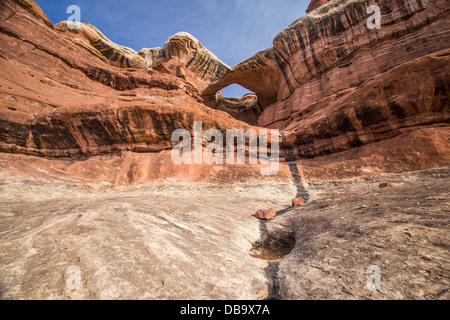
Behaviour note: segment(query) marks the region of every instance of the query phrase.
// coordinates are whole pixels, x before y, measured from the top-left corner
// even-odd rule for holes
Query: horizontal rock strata
[[[334,155],[341,160],[344,155],[353,155],[376,149],[386,165],[377,160],[378,168],[389,170],[395,167],[411,170],[448,163],[447,146],[437,137],[436,132],[448,137],[449,107],[448,93],[449,55],[448,9],[445,1],[382,0],[379,4],[382,14],[382,29],[370,30],[366,27],[368,1],[330,1],[294,22],[274,39],[274,46],[232,67],[226,65],[191,35],[182,32],[170,37],[162,48],[144,48],[139,52],[113,43],[92,25],[84,23],[71,30],[64,21],[53,27],[47,17],[33,1],[6,0],[1,3],[0,42],[0,151],[44,157],[89,157],[131,152],[154,154],[174,147],[169,137],[176,128],[191,129],[195,120],[203,120],[203,130],[214,127],[219,129],[259,127],[281,129],[283,138],[281,160],[297,160],[305,166],[303,173],[312,177],[326,176],[313,168],[307,160]],[[412,143],[420,141],[429,146],[427,150],[417,145],[410,145],[410,149],[438,156],[434,160],[421,153],[403,163],[404,156],[391,150],[392,140],[402,144],[403,139]],[[221,89],[235,82],[254,92],[241,98],[226,98],[220,93]],[[331,168],[334,175],[348,175],[352,169],[345,170],[342,174]],[[353,174],[362,174],[357,167]],[[433,152],[435,145],[442,149]]]
[[[61,31],[65,23],[57,25],[55,30],[42,21],[30,17],[34,16],[13,1],[4,1],[1,5],[0,41],[2,45],[0,49],[0,151],[52,157],[88,156],[123,151],[146,152],[158,152],[172,147],[171,133],[180,127],[191,130],[195,120],[202,120],[205,130],[212,127],[225,131],[228,127],[245,128],[249,126],[233,119],[225,113],[212,110],[200,104],[199,89],[203,81],[176,59],[160,64],[159,71],[143,70],[145,60],[130,49],[113,44],[92,26],[83,24],[76,34],[72,34],[72,30]],[[70,39],[66,33],[74,37]]]

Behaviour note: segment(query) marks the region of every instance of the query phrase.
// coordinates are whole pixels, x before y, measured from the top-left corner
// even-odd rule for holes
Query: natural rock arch
[[[244,61],[238,64],[216,81],[210,83],[205,89],[202,94],[202,98],[207,106],[214,108],[224,100],[219,91],[233,84],[237,84],[255,93],[257,100],[252,111],[253,115],[253,121],[245,121],[251,124],[256,124],[259,117],[266,107],[276,102],[278,98],[278,91],[280,80],[278,69],[275,58],[273,48],[271,48],[260,52],[251,58]],[[250,110],[246,110],[247,115],[242,117],[238,114],[232,115],[238,119],[246,118]]]
[[[260,102],[263,106],[266,106],[277,101],[277,90],[279,85],[277,68],[274,55],[273,48],[271,48],[260,52],[251,58],[244,61],[231,68],[231,70],[215,81],[210,83],[205,89],[202,94],[206,104],[208,105],[216,93],[228,86],[235,83],[251,91],[256,93]]]

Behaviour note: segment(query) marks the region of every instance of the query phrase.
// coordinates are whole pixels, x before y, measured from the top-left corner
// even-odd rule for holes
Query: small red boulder
[[[304,199],[300,197],[298,198],[296,198],[292,199],[292,206],[295,207],[300,206],[304,204]]]
[[[382,188],[394,188],[395,186],[393,184],[389,183],[383,183],[379,185],[380,190]]]
[[[275,217],[277,214],[276,210],[272,209],[264,210],[266,209],[260,209],[255,213],[255,217],[262,220],[269,220]]]

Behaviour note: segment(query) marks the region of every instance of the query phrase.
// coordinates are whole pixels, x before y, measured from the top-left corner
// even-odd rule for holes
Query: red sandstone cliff
[[[0,3],[0,150],[6,158],[12,153],[64,159],[83,156],[105,162],[104,155],[126,157],[129,168],[121,173],[135,182],[173,174],[174,168],[168,165],[163,170],[161,163],[169,158],[164,150],[171,150],[170,134],[177,128],[191,129],[194,120],[202,120],[206,129],[213,127],[224,130],[233,127],[248,128],[246,124],[231,117],[262,127],[281,129],[284,133],[283,158],[300,161],[304,172],[312,177],[352,173],[365,166],[381,168],[385,166],[401,171],[449,164],[448,125],[449,49],[448,8],[446,0],[424,1],[380,1],[383,28],[371,31],[366,27],[368,0],[351,1],[335,0],[294,22],[274,39],[274,46],[232,67],[226,65],[190,34],[180,33],[168,39],[163,48],[143,49],[139,52],[113,43],[92,25],[82,23],[79,29],[69,30],[65,22],[53,26],[39,7],[31,0],[7,0]],[[218,92],[231,83],[239,83],[257,95],[227,100]],[[144,156],[158,173],[149,177],[141,166]],[[60,171],[79,166],[76,159],[60,165]],[[199,179],[211,173],[211,169],[202,169]],[[314,168],[323,163],[323,172],[319,173]],[[188,170],[179,177],[184,178],[190,174]],[[93,168],[87,179],[97,173]]]
[[[171,134],[178,128],[191,129],[195,120],[202,120],[205,130],[212,127],[225,130],[231,127],[248,128],[247,124],[235,120],[226,113],[210,109],[201,103],[200,93],[206,82],[178,60],[166,59],[153,67],[145,69],[146,59],[132,50],[112,43],[91,25],[83,25],[81,30],[72,33],[64,29],[64,22],[54,28],[45,15],[32,1],[5,0],[0,3],[0,149],[4,162],[16,165],[21,172],[26,172],[34,158],[23,158],[25,168],[21,168],[16,154],[39,156],[42,161],[34,167],[43,168],[30,174],[46,172],[57,175],[65,174],[80,179],[96,181],[104,179],[123,184],[167,177],[174,175],[182,179],[205,179],[209,176],[222,177],[219,168],[210,174],[211,168],[198,167],[193,171],[185,166],[175,167],[170,160],[170,149],[177,143],[171,142]],[[176,47],[172,42],[181,41],[176,36],[167,44],[169,56],[176,56]],[[100,164],[111,161],[106,173],[99,169]],[[198,48],[206,56],[210,53],[197,43]],[[55,159],[48,166],[43,157]],[[190,67],[195,71],[195,60]],[[15,165],[6,165],[12,171]],[[194,41],[193,37],[188,37],[187,41]]]
[[[233,67],[232,71],[208,87],[203,93],[206,103],[214,105],[212,94],[223,87],[236,82],[257,94],[263,113],[256,115],[259,126],[282,129],[287,136],[286,157],[292,159],[315,157],[344,151],[403,135],[414,135],[415,130],[434,128],[448,137],[449,110],[448,89],[450,32],[447,26],[449,21],[448,2],[444,0],[424,1],[378,1],[382,13],[381,30],[369,30],[366,25],[368,17],[367,9],[371,2],[363,0],[350,2],[335,0],[294,22],[274,39],[274,47],[261,52]]]
[[[69,37],[59,24],[54,30],[36,6],[30,6],[28,10],[18,4],[25,3],[7,0],[1,3],[0,41],[2,45],[0,49],[0,77],[1,81],[0,94],[1,116],[0,121],[1,151],[55,157],[64,157],[78,155],[92,155],[126,150],[144,152],[156,152],[170,148],[170,134],[177,128],[191,128],[194,119],[202,119],[206,125],[221,128],[246,125],[233,120],[229,115],[206,108],[200,103],[199,89],[204,83],[178,61],[169,61],[159,65],[159,72],[144,68],[144,59],[130,49],[113,44],[92,26],[83,26],[78,38]],[[110,50],[97,51],[89,42],[98,42],[98,48],[112,46]]]

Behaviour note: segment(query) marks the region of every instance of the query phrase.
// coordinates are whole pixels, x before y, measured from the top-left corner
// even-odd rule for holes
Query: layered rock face
[[[448,65],[447,45],[449,36],[445,26],[448,19],[448,11],[444,1],[409,1],[397,2],[386,1],[379,3],[382,15],[381,30],[368,30],[367,25],[369,1],[330,1],[313,1],[308,9],[312,13],[296,21],[274,39],[274,46],[231,68],[203,47],[197,39],[186,33],[180,33],[168,39],[163,48],[143,49],[129,58],[127,49],[111,43],[104,44],[103,36],[91,26],[87,26],[98,36],[90,37],[89,43],[102,51],[111,63],[123,67],[132,66],[161,70],[168,59],[179,62],[194,74],[195,78],[186,80],[200,91],[204,105],[227,112],[235,118],[252,125],[280,129],[286,133],[284,157],[290,160],[315,157],[352,149],[356,147],[381,141],[409,132],[424,126],[445,126],[448,121],[447,79]],[[256,93],[257,98],[249,103],[248,98],[225,99],[220,93],[221,88],[237,83]],[[405,88],[412,88],[418,78],[427,78],[422,87],[406,92]],[[62,27],[64,23],[56,26],[67,34],[74,33]],[[178,70],[174,75],[185,74]],[[406,79],[403,73],[411,73]]]
[[[383,154],[388,153],[389,139],[412,141],[423,139],[431,146],[439,145],[438,157],[433,158],[431,166],[448,163],[447,146],[433,140],[437,131],[448,136],[449,37],[447,1],[383,1],[379,3],[382,15],[381,30],[371,30],[366,27],[368,1],[331,1],[291,24],[274,39],[274,47],[263,51],[231,68],[222,62],[196,39],[187,33],[179,33],[169,38],[163,48],[143,49],[139,52],[113,43],[93,26],[85,23],[69,28],[65,21],[53,27],[42,11],[31,1],[2,1],[0,31],[1,43],[1,87],[0,148],[2,152],[52,157],[98,156],[123,152],[140,152],[155,153],[173,148],[170,135],[177,128],[191,129],[195,119],[202,119],[205,129],[250,128],[247,124],[283,130],[282,159],[299,160],[305,172],[315,172],[305,160],[338,153],[344,162],[363,146],[370,146],[360,150],[377,150]],[[231,83],[237,83],[256,93],[240,98],[225,98],[219,91]],[[422,157],[432,153],[431,149],[424,152],[415,144],[409,147]],[[409,159],[405,169],[414,169],[414,159]]]
[[[309,13],[320,7],[328,2],[332,1],[330,0],[312,0],[306,11],[306,13]]]
[[[366,24],[370,16],[367,12],[370,1],[342,1],[334,0],[295,22],[274,39],[274,46],[235,66],[231,72],[205,90],[204,95],[208,96],[222,87],[235,82],[255,92],[258,96],[263,112],[257,120],[259,126],[281,129],[286,133],[286,158],[291,159],[314,157],[339,152],[390,138],[424,127],[447,127],[449,116],[448,86],[450,33],[448,29],[448,3],[444,1],[382,1],[378,3],[381,11],[381,29],[370,30]],[[315,2],[310,5],[316,7]]]
[[[251,125],[258,125],[256,120],[262,112],[262,108],[260,103],[256,94],[247,94],[240,98],[225,98],[220,91],[216,96],[217,104],[213,108],[217,110],[225,111],[237,119],[245,122]]]
[[[291,76],[285,77],[287,85],[278,92],[280,98],[288,95],[287,99],[268,107],[259,120],[259,125],[282,128],[291,134],[289,144],[293,146],[297,157],[312,157],[344,150],[393,137],[421,126],[440,126],[448,124],[448,89],[449,33],[447,28],[448,14],[445,2],[436,1],[420,5],[403,3],[400,7],[390,3],[381,3],[381,11],[391,13],[382,15],[382,25],[379,31],[364,30],[365,19],[354,27],[345,29],[345,21],[351,25],[352,21],[361,21],[357,13],[366,11],[366,6],[359,7],[354,3],[343,6],[343,13],[317,13],[317,17],[310,17],[337,28],[331,31],[331,38],[320,37],[320,28],[308,29],[307,37],[297,37],[298,24],[310,25],[308,21],[301,20],[280,34],[275,41],[276,47],[288,57],[292,54],[287,70],[292,70]],[[287,45],[286,39],[298,39],[299,48],[305,39],[310,39],[305,49],[293,54],[292,45]],[[342,39],[352,39],[350,43]]]
[[[102,35],[100,31],[89,25],[81,24],[79,29],[68,30],[66,23],[60,23],[54,28],[39,8],[33,2],[7,0],[0,3],[0,109],[0,150],[9,161],[15,163],[7,154],[21,154],[62,159],[62,167],[54,173],[93,181],[103,177],[112,183],[125,184],[144,182],[150,179],[163,179],[173,176],[183,180],[201,180],[211,178],[228,179],[247,175],[238,173],[226,173],[230,168],[196,166],[176,166],[172,163],[170,149],[179,142],[171,142],[171,134],[178,129],[192,130],[194,121],[202,121],[204,131],[213,127],[224,132],[230,128],[250,128],[247,124],[236,120],[226,113],[203,106],[200,94],[208,78],[216,76],[211,62],[211,73],[202,70],[202,76],[198,76],[198,60],[213,56],[193,38],[185,35],[172,37],[166,45],[168,56],[178,58],[165,60],[146,68],[150,63],[146,58],[127,48],[114,44]],[[183,64],[182,46],[196,51],[197,57]],[[37,167],[46,172],[55,172],[42,161]],[[246,171],[251,175],[258,175],[258,168],[243,168],[240,172]],[[100,169],[105,161],[113,161],[107,173]],[[70,173],[70,169],[74,164],[76,169]],[[87,165],[87,156],[91,165]]]
[[[194,37],[190,34],[185,32],[180,32],[173,36],[168,38],[163,48],[158,47],[154,48],[144,48],[137,52],[132,49],[116,44],[111,41],[102,34],[100,30],[89,24],[83,23],[63,22],[56,24],[54,29],[58,30],[61,36],[86,49],[103,61],[111,65],[121,68],[129,68],[159,70],[163,64],[172,61],[176,61],[182,64],[194,74],[197,81],[194,83],[201,92],[207,84],[216,81],[232,69],[224,63],[208,50]]]

